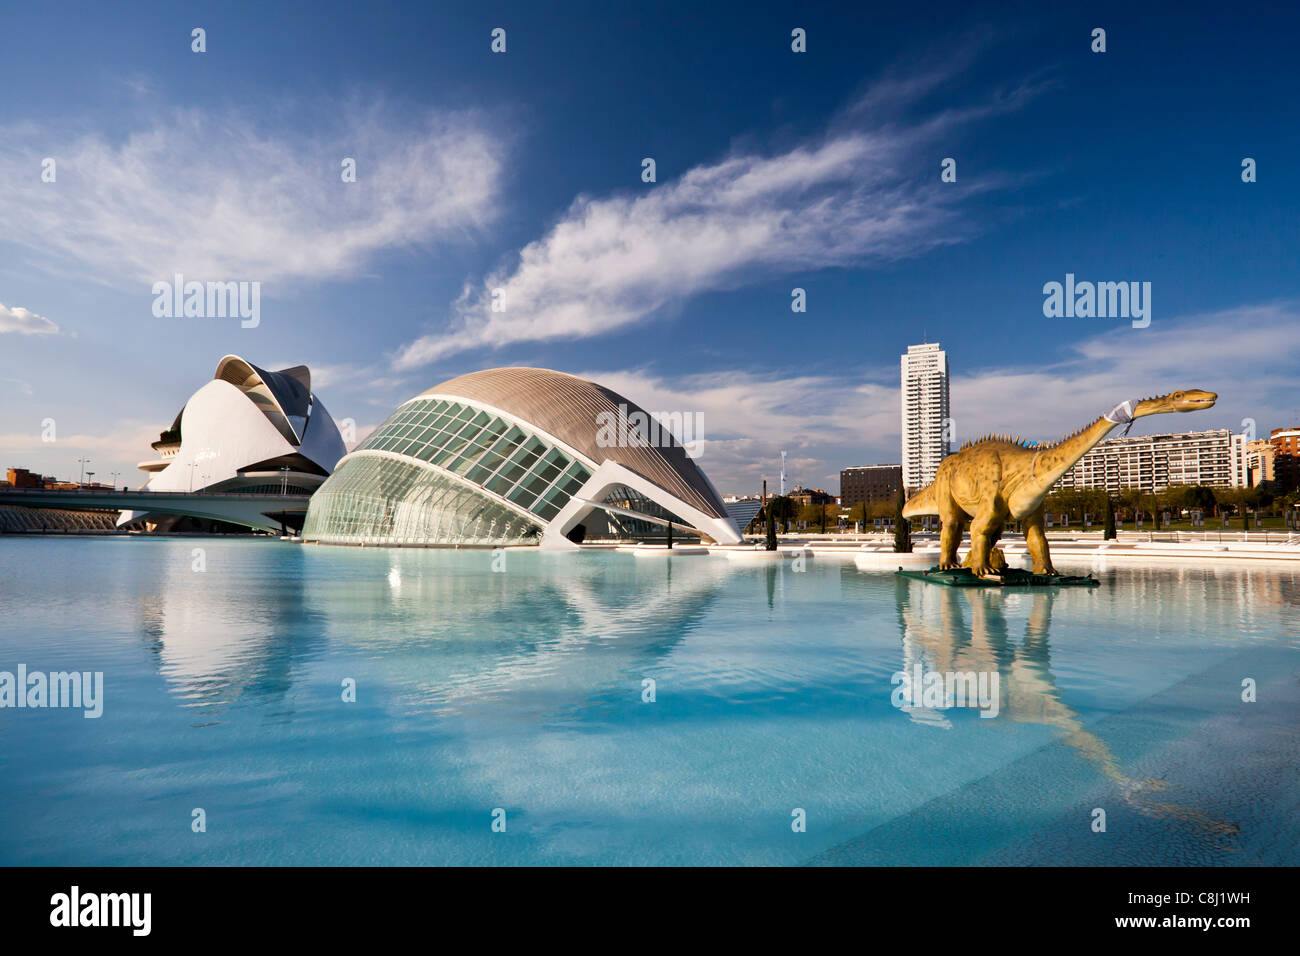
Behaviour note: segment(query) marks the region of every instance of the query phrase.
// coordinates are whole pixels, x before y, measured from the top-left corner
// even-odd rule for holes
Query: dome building
[[[341,462],[312,498],[303,531],[306,541],[332,544],[490,547],[531,544],[554,549],[575,548],[581,541],[601,538],[632,539],[673,523],[675,529],[724,544],[742,541],[716,490],[679,441],[652,416],[612,390],[576,376],[543,369],[511,367],[481,371],[452,378],[407,401]],[[651,423],[648,430],[608,427],[630,421]]]

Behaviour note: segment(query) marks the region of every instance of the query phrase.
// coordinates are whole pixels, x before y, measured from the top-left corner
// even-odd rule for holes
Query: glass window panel
[[[543,462],[554,467],[558,470],[563,470],[571,464],[572,460],[567,454],[557,448],[551,448],[543,457]]]
[[[481,485],[486,481],[506,458],[494,451],[489,451],[481,457],[478,464],[466,475],[470,480]]]
[[[489,444],[505,432],[508,427],[508,423],[501,419],[493,419],[489,424],[485,426],[481,440]]]
[[[523,483],[516,488],[507,496],[509,500],[525,508],[531,505],[537,497],[536,492],[530,491]]]
[[[535,437],[529,437],[511,457],[511,464],[517,464],[526,470],[531,468],[547,448],[545,444]]]
[[[544,520],[549,521],[553,519],[561,510],[561,506],[551,502],[543,501],[539,501],[533,506],[531,510]]]
[[[539,473],[533,473],[525,478],[520,485],[521,488],[526,488],[531,491],[534,497],[539,495],[548,488],[552,480],[545,477]]]
[[[472,443],[481,432],[481,427],[471,422],[457,435],[457,439],[463,443]]]
[[[430,463],[439,466],[443,465],[457,457],[454,449],[449,449],[445,448],[437,451],[428,459]]]
[[[496,475],[487,482],[486,487],[495,493],[503,495],[526,473],[526,469],[512,462],[508,462]]]
[[[523,442],[528,436],[518,426],[511,425],[499,441],[499,446],[493,449],[499,451],[504,455],[508,456],[513,448]]]
[[[542,463],[535,468],[533,474],[541,478],[543,485],[549,485],[561,473],[560,469],[553,466]]]

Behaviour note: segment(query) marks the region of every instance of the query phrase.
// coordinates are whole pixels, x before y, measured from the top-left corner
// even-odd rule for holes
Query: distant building
[[[1123,488],[1135,488],[1150,493],[1162,491],[1171,486],[1196,485],[1227,487],[1244,487],[1248,479],[1248,453],[1244,435],[1233,434],[1228,428],[1207,431],[1107,439],[1100,442],[1062,476],[1056,485],[1057,489],[1105,489],[1113,493]]]
[[[1268,442],[1273,452],[1274,479],[1284,491],[1291,491],[1300,486],[1300,425],[1271,430]]]
[[[11,467],[7,471],[7,483],[15,488],[39,488],[44,487],[44,479],[40,475],[32,473],[28,469]]]
[[[762,499],[757,496],[742,497],[734,496],[726,496],[724,500],[724,507],[727,514],[734,522],[737,528],[743,533],[762,508]]]
[[[1248,483],[1250,487],[1257,487],[1266,482],[1274,482],[1276,478],[1276,449],[1268,439],[1257,439],[1249,442],[1246,450]]]
[[[837,497],[821,489],[809,489],[801,487],[796,487],[785,496],[798,507],[805,507],[809,505],[828,504],[837,504]]]
[[[75,490],[79,488],[92,489],[106,489],[112,486],[97,482],[81,482],[61,480],[52,476],[43,476],[32,472],[24,468],[11,468],[7,470],[6,486],[18,489]]]
[[[902,466],[897,464],[882,464],[844,468],[841,472],[841,504],[848,508],[863,502],[893,502],[902,486]]]
[[[932,483],[940,463],[950,452],[949,368],[946,354],[937,343],[910,346],[901,359],[901,473],[905,488],[914,491]]]

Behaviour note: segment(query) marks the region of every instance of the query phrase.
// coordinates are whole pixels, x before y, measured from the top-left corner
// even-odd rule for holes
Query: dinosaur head
[[[1134,408],[1133,419],[1151,415],[1178,412],[1189,412],[1207,409],[1213,406],[1217,400],[1217,393],[1196,389],[1175,391],[1163,396],[1142,399]]]

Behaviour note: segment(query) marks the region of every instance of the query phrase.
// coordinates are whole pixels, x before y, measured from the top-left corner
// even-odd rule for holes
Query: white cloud
[[[8,307],[0,302],[0,334],[11,332],[26,335],[37,335],[58,334],[60,330],[54,322],[23,307]]]
[[[701,293],[805,271],[889,262],[964,239],[969,228],[961,223],[953,207],[973,186],[939,183],[939,157],[933,143],[950,138],[956,127],[989,114],[1016,108],[1033,91],[1021,90],[983,106],[945,112],[909,125],[887,117],[886,106],[898,107],[951,78],[951,70],[927,73],[922,79],[872,91],[836,121],[822,138],[773,155],[743,153],[691,169],[676,180],[601,199],[581,195],[547,234],[523,247],[515,264],[490,275],[479,289],[468,285],[454,307],[450,328],[426,334],[399,350],[394,366],[406,370],[464,350],[515,343],[596,336],[640,322],[661,309]],[[500,289],[504,311],[493,311],[494,291]]]
[[[360,275],[371,255],[386,248],[457,238],[490,222],[495,212],[502,167],[501,146],[474,115],[433,113],[416,120],[398,119],[379,108],[344,108],[326,124],[306,113],[275,113],[272,120],[256,127],[242,114],[176,110],[118,140],[93,132],[75,136],[30,126],[0,131],[0,238],[32,251],[34,262],[107,284],[151,283],[180,272],[193,279],[320,279]],[[341,182],[343,158],[356,159],[357,182]],[[42,182],[42,159],[55,159],[56,181]],[[301,127],[315,131],[301,136],[286,132]]]
[[[1283,302],[1155,321],[1149,329],[1134,330],[1127,323],[1102,330],[1105,320],[1072,320],[1099,323],[1096,334],[1055,355],[1044,347],[1041,361],[975,369],[951,380],[951,405],[959,442],[993,431],[1048,441],[1075,430],[1123,400],[1188,388],[1203,388],[1220,393],[1214,410],[1139,420],[1133,434],[1226,428],[1241,432],[1243,419],[1254,418],[1259,435],[1273,428],[1300,423],[1300,408],[1290,370],[1300,367],[1300,308]],[[703,412],[705,444],[698,461],[720,491],[752,492],[768,477],[770,490],[780,468],[780,451],[787,450],[790,481],[837,489],[839,469],[850,465],[899,462],[899,386],[891,367],[885,380],[872,382],[835,375],[786,377],[724,372],[666,378],[643,372],[590,371],[578,373],[611,388],[650,411]],[[1023,330],[1024,341],[1045,339],[1046,327]]]
[[[952,381],[952,405],[958,439],[976,438],[986,431],[1006,432],[1048,441],[1089,421],[1119,402],[1191,387],[1219,392],[1219,401],[1211,411],[1142,419],[1134,427],[1134,434],[1229,427],[1240,432],[1243,418],[1255,418],[1260,431],[1286,424],[1298,414],[1292,370],[1300,366],[1300,344],[1294,333],[1300,326],[1300,312],[1294,303],[1272,303],[1166,319],[1157,316],[1149,329],[1135,330],[1124,323],[1082,340],[1055,361],[1045,348],[1043,364],[975,370]],[[1107,320],[1043,320],[1044,328],[1027,329],[1024,339],[1044,337],[1053,322],[1106,324]]]

